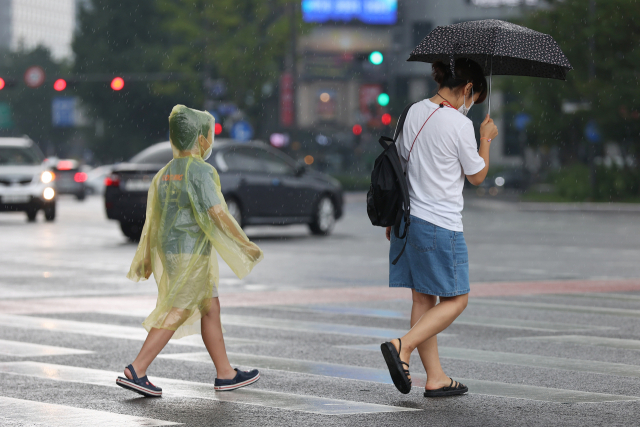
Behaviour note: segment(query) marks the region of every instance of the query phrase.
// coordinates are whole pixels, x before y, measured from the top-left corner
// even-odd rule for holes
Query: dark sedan
[[[216,140],[208,162],[216,168],[219,174],[222,190],[230,212],[241,226],[252,225],[275,225],[308,224],[312,234],[327,235],[331,233],[336,220],[342,216],[343,196],[340,183],[329,176],[307,168],[280,152],[262,143],[239,144],[224,140]],[[148,189],[155,174],[173,158],[170,142],[162,142],[145,149],[127,162],[114,166],[113,173],[105,179],[105,205],[108,219],[119,220],[123,234],[134,240],[139,238],[145,218]]]

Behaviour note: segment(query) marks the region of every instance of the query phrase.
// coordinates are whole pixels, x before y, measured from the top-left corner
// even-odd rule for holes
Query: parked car
[[[252,225],[273,225],[308,224],[312,233],[318,235],[329,235],[343,212],[343,192],[339,182],[327,175],[312,170],[265,144],[256,142],[242,144],[217,139],[214,144],[212,154],[208,160],[217,170],[220,176],[221,188],[230,212],[241,226]],[[124,234],[131,239],[139,239],[145,218],[148,189],[155,174],[173,158],[170,142],[162,142],[145,149],[127,162],[114,166],[112,174],[105,179],[105,206],[108,218],[119,221]]]
[[[39,210],[43,210],[47,221],[54,221],[56,214],[56,176],[44,161],[44,156],[35,143],[25,136],[21,138],[0,138],[0,211],[25,211],[29,221],[35,221]]]
[[[86,193],[89,194],[104,194],[105,185],[105,178],[111,174],[114,165],[102,165],[94,168],[86,172],[87,176],[87,179],[85,183]]]
[[[80,169],[80,165],[78,161],[71,159],[59,159],[53,163],[53,171],[57,176],[56,185],[58,194],[70,194],[75,195],[78,200],[84,200],[86,196],[86,188],[85,183],[87,179],[87,174]]]

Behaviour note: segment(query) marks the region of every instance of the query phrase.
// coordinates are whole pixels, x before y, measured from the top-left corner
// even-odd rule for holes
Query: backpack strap
[[[391,142],[395,143],[403,129],[404,124],[409,110],[415,103],[415,102],[406,106],[398,120],[394,133],[393,139],[382,135],[379,139],[379,142],[385,150],[389,147]]]
[[[403,212],[399,212],[394,229],[396,237],[401,239],[405,239],[402,249],[396,258],[392,261],[392,265],[396,265],[396,264],[405,251],[408,240],[408,238],[406,238],[411,221],[410,218],[410,206],[407,179],[403,179],[400,184],[403,189],[404,203],[406,208]],[[414,104],[410,104],[405,109],[401,118],[398,123],[393,141],[395,142],[403,128],[404,122],[409,109]],[[436,111],[443,107],[441,103],[438,108],[432,112],[422,125],[411,146],[407,161],[407,168],[408,170],[410,157],[416,140],[426,124]],[[405,225],[402,236],[400,236],[399,230],[402,218],[404,212]],[[403,176],[407,176],[403,171]]]

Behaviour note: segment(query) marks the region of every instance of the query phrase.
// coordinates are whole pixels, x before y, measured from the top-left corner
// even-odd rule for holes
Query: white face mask
[[[464,96],[464,101],[462,105],[458,108],[458,111],[462,113],[463,115],[467,116],[468,113],[471,108],[474,104],[474,94],[473,89],[472,87],[471,95],[471,99],[472,101],[470,106],[468,108],[466,105],[466,93]]]

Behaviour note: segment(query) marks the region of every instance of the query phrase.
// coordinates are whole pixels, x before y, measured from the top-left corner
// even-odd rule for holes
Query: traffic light
[[[381,120],[382,124],[386,126],[388,126],[391,122],[392,119],[390,114],[386,113],[382,115]]]
[[[119,91],[123,89],[125,83],[122,77],[116,77],[112,79],[111,84],[111,88],[115,91]]]
[[[0,79],[0,90],[4,89],[5,85],[5,80],[1,78]]]
[[[219,123],[215,123],[214,130],[214,134],[217,135],[221,134],[223,129],[222,125]]]
[[[382,53],[378,51],[373,51],[369,56],[369,60],[372,64],[377,65],[381,65],[384,59],[384,58]]]
[[[53,86],[54,90],[58,91],[58,92],[62,91],[67,87],[67,83],[66,80],[62,79],[58,79],[54,82]]]
[[[387,106],[389,104],[390,100],[390,98],[388,94],[386,93],[380,93],[377,99],[379,105],[383,107]]]
[[[358,124],[357,124],[353,126],[352,130],[353,134],[357,136],[361,134],[362,132],[362,126]]]

